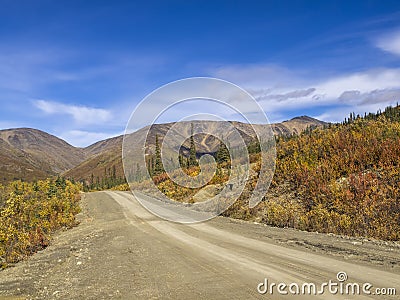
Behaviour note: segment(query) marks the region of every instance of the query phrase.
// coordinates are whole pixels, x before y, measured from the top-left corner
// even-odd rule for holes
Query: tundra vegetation
[[[256,140],[247,145],[251,167],[244,191],[236,202],[224,212],[223,216],[255,221],[279,227],[290,227],[303,230],[396,241],[400,241],[400,105],[363,116],[352,114],[343,122],[320,128],[310,128],[299,135],[276,136],[276,168],[270,188],[260,204],[249,209],[248,200],[257,182],[260,169],[260,146]],[[129,186],[116,172],[115,166],[104,171],[104,177],[92,177],[89,183],[79,184],[61,177],[33,182],[14,181],[6,185],[0,185],[0,267],[4,268],[47,246],[54,231],[76,225],[75,215],[79,212],[79,191],[107,189],[128,190]],[[155,152],[147,157],[147,170],[136,169],[135,184],[144,189],[151,184],[156,184],[159,190],[175,201],[192,203],[196,201],[194,196],[201,188],[188,188],[175,184],[164,171],[160,156],[162,137],[156,135]],[[209,195],[210,191],[218,193],[229,179],[231,162],[228,150],[222,142],[214,154],[217,165],[216,172],[207,186]],[[200,173],[194,140],[191,135],[189,153],[180,153],[177,167],[181,167],[189,177],[194,177]],[[151,180],[142,180],[144,171],[151,173]]]
[[[388,240],[400,240],[400,234],[400,159],[400,106],[389,107],[383,112],[356,117],[353,112],[342,124],[333,124],[323,129],[307,130],[299,136],[279,137],[277,143],[276,169],[270,190],[259,205],[253,209],[248,208],[245,196],[224,214],[230,216],[248,219],[255,218],[266,224],[282,227],[291,227],[303,230],[354,236],[360,236]],[[260,168],[258,161],[254,167],[256,171]],[[250,191],[253,184],[251,179],[248,185]]]
[[[0,267],[4,268],[19,261],[25,257],[46,247],[49,243],[53,232],[63,228],[69,228],[77,224],[75,216],[80,210],[79,203],[80,197],[79,192],[82,188],[81,184],[76,184],[62,178],[58,178],[39,181],[31,183],[19,181],[12,182],[4,186],[0,186]]]
[[[389,240],[400,240],[400,124],[400,105],[362,116],[352,113],[344,122],[327,126],[323,128],[309,128],[300,135],[280,136],[276,138],[276,168],[270,188],[261,203],[251,210],[248,205],[248,200],[257,181],[260,168],[260,148],[256,142],[248,145],[251,165],[250,178],[242,195],[223,215],[239,219],[254,220],[274,226],[295,228],[303,230]],[[190,203],[194,201],[193,196],[200,190],[181,187],[176,184],[158,167],[153,172],[154,168],[150,162],[148,166],[153,181],[163,193],[174,200]],[[227,182],[229,175],[229,159],[222,144],[215,155],[218,167],[214,177],[207,185],[220,186]],[[199,172],[199,167],[188,157],[181,157],[179,161],[187,174],[195,177]],[[151,183],[145,181],[138,184],[146,185]],[[149,162],[159,160],[150,157]]]

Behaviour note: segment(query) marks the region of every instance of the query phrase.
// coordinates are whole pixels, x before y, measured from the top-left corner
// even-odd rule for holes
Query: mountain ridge
[[[116,177],[123,177],[124,173],[121,154],[122,152],[122,144],[123,136],[120,136],[100,141],[88,147],[92,149],[97,149],[97,154],[89,158],[74,168],[64,173],[64,176],[73,178],[80,181],[84,181],[88,182],[94,178],[101,181],[104,176],[109,176],[110,170],[115,167]],[[300,117],[294,118],[281,123],[274,123],[270,125],[275,135],[282,135],[299,134],[308,128],[313,127],[321,127],[329,124],[305,115]],[[151,125],[155,130],[150,130],[147,139],[151,144],[147,147],[147,151],[154,152],[155,144],[154,144],[156,133],[161,139],[165,134],[175,123],[164,123]],[[264,126],[259,124],[251,125],[235,121],[231,121],[235,128],[243,132],[244,136],[248,136],[247,141],[250,141],[251,134],[255,134],[251,126]],[[198,154],[211,153],[217,150],[219,143],[209,143],[213,146],[207,148],[203,147],[199,137],[196,141]],[[137,136],[138,144],[144,144],[144,132],[148,130],[148,125],[133,133]],[[189,145],[184,143],[183,147],[188,149]],[[101,145],[105,151],[99,151]]]
[[[84,151],[80,148],[75,147],[63,140],[53,135],[37,129],[24,127],[26,128],[16,128],[0,130],[0,159],[1,163],[0,168],[0,182],[5,182],[18,179],[29,180],[43,179],[49,177],[54,176],[74,167],[86,158]]]
[[[123,135],[101,140],[86,147],[74,147],[59,137],[37,129],[25,127],[0,130],[0,183],[20,179],[28,181],[42,179],[53,176],[61,175],[82,181],[94,176],[101,178],[111,172],[110,169],[114,167],[116,176],[123,177],[122,161],[121,154]],[[310,127],[324,126],[328,123],[306,116],[301,116],[279,123],[269,124],[276,135],[298,134]],[[155,132],[150,131],[150,141],[156,134],[163,135],[174,123],[166,123],[150,125],[155,128]],[[246,135],[250,135],[249,124],[232,121],[232,124]],[[212,152],[217,144],[213,143],[213,147],[203,149],[199,153]],[[148,126],[134,132],[139,136]],[[264,126],[257,124],[256,126]]]

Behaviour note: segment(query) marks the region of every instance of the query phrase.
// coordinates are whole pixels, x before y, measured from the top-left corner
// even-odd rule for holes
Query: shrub
[[[46,247],[50,243],[51,233],[61,228],[68,228],[76,225],[75,216],[80,211],[79,202],[80,197],[79,193],[81,186],[70,182],[70,181],[58,178],[56,181],[50,179],[33,183],[27,183],[19,181],[13,182],[7,186],[0,188],[0,199],[3,203],[0,207],[0,266],[3,268],[10,264],[18,262],[25,257]]]

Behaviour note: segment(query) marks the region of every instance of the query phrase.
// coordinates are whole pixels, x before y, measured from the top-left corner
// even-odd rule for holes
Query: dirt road
[[[252,299],[397,299],[400,289],[400,249],[399,244],[352,239],[329,235],[276,228],[219,217],[211,221],[193,225],[183,225],[164,221],[147,212],[128,192],[98,192],[85,194],[82,200],[83,211],[80,216],[81,224],[77,227],[57,234],[51,246],[12,268],[0,272],[0,298],[13,299]],[[331,294],[326,287],[323,295],[291,295],[288,285],[296,282],[301,289],[302,283],[315,283],[318,290],[321,284],[330,280],[338,283],[337,272],[346,272],[348,279],[342,283],[371,283],[370,293],[377,293],[376,288],[396,288],[397,296],[367,295],[349,295]],[[266,279],[271,283],[285,283],[287,295],[280,294],[275,286],[272,293],[260,294],[256,287]],[[260,285],[261,291],[266,285]]]

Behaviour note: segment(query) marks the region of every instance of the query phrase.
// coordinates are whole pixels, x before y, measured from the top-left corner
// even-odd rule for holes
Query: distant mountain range
[[[79,180],[89,180],[93,176],[101,178],[114,169],[117,177],[123,177],[123,172],[121,152],[123,136],[116,137],[97,142],[85,148],[74,147],[61,139],[39,130],[27,128],[0,130],[0,184],[13,180],[22,179],[28,181],[61,175]],[[307,116],[303,116],[271,125],[275,134],[279,135],[298,134],[310,127],[320,127],[328,124],[319,120]],[[150,148],[154,148],[155,135],[164,136],[174,123],[152,125],[148,139]],[[208,153],[216,151],[219,144],[216,139],[199,138],[203,140],[195,140],[199,146],[197,149],[199,153]],[[238,122],[232,122],[242,135],[246,141],[251,140],[254,134],[251,125]],[[145,127],[132,134],[139,143],[144,141],[144,133],[149,127]]]

